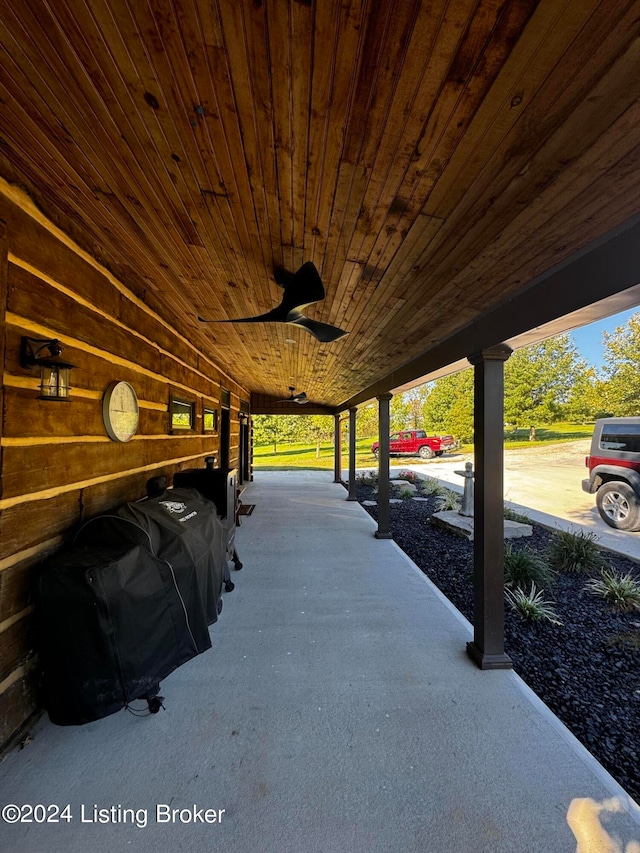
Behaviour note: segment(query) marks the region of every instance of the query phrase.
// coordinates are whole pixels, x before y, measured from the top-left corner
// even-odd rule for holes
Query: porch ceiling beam
[[[334,407],[326,406],[310,402],[304,405],[294,403],[273,401],[265,401],[264,399],[256,398],[252,394],[250,405],[251,415],[335,415],[337,411]]]
[[[516,295],[467,325],[458,332],[345,401],[337,407],[338,412],[362,404],[381,394],[398,388],[462,360],[471,354],[528,333],[526,342],[533,343],[536,338],[532,330],[640,284],[640,215],[637,215],[564,261],[533,280]],[[576,326],[568,320],[564,330],[561,323],[554,333],[558,334]],[[541,329],[538,341],[550,336]],[[590,323],[599,318],[592,316]]]

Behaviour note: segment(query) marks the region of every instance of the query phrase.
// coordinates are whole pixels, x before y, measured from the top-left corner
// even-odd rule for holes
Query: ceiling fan
[[[294,395],[295,387],[289,385],[290,397],[280,400],[275,402],[294,402],[300,404],[304,404],[308,403],[308,399],[305,392],[301,392]]]
[[[208,320],[199,316],[198,320],[203,323],[214,322],[227,323],[280,322],[299,326],[307,330],[322,343],[332,342],[349,333],[340,328],[308,318],[302,313],[301,309],[325,298],[324,286],[317,269],[311,261],[303,264],[294,275],[282,269],[275,269],[275,282],[285,290],[280,304],[269,312],[256,316],[225,320]]]

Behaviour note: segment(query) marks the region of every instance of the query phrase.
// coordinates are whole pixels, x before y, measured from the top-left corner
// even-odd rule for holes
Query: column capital
[[[349,413],[352,414],[358,413],[357,412],[357,407],[350,407],[349,409]]]
[[[503,343],[481,350],[466,357],[473,366],[484,361],[506,361],[511,355],[513,351],[507,344]]]
[[[380,401],[388,400],[389,401],[393,398],[393,394],[389,392],[386,392],[381,394],[377,395],[377,399]]]

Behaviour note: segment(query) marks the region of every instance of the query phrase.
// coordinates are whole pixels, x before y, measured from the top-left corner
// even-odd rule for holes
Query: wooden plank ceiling
[[[290,384],[316,403],[337,406],[400,365],[429,349],[526,285],[535,276],[634,214],[640,208],[640,3],[617,0],[393,0],[0,0],[0,173],[29,191],[43,212],[253,393],[286,398]],[[225,319],[262,313],[279,303],[282,293],[273,280],[274,266],[295,270],[309,259],[319,268],[328,295],[306,315],[347,329],[350,335],[327,345],[291,324],[201,325],[197,315]]]

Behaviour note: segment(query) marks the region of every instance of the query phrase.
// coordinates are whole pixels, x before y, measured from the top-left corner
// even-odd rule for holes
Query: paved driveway
[[[515,450],[505,450],[504,481],[505,499],[526,509],[531,518],[553,527],[579,525],[596,534],[602,545],[640,560],[640,533],[626,533],[612,529],[602,521],[596,509],[594,497],[582,491],[581,482],[588,475],[584,457],[589,453],[590,439]],[[446,483],[462,487],[463,479],[454,472],[464,469],[464,462],[473,460],[472,454],[449,455],[423,463],[414,464],[413,460],[404,467],[436,477]]]

